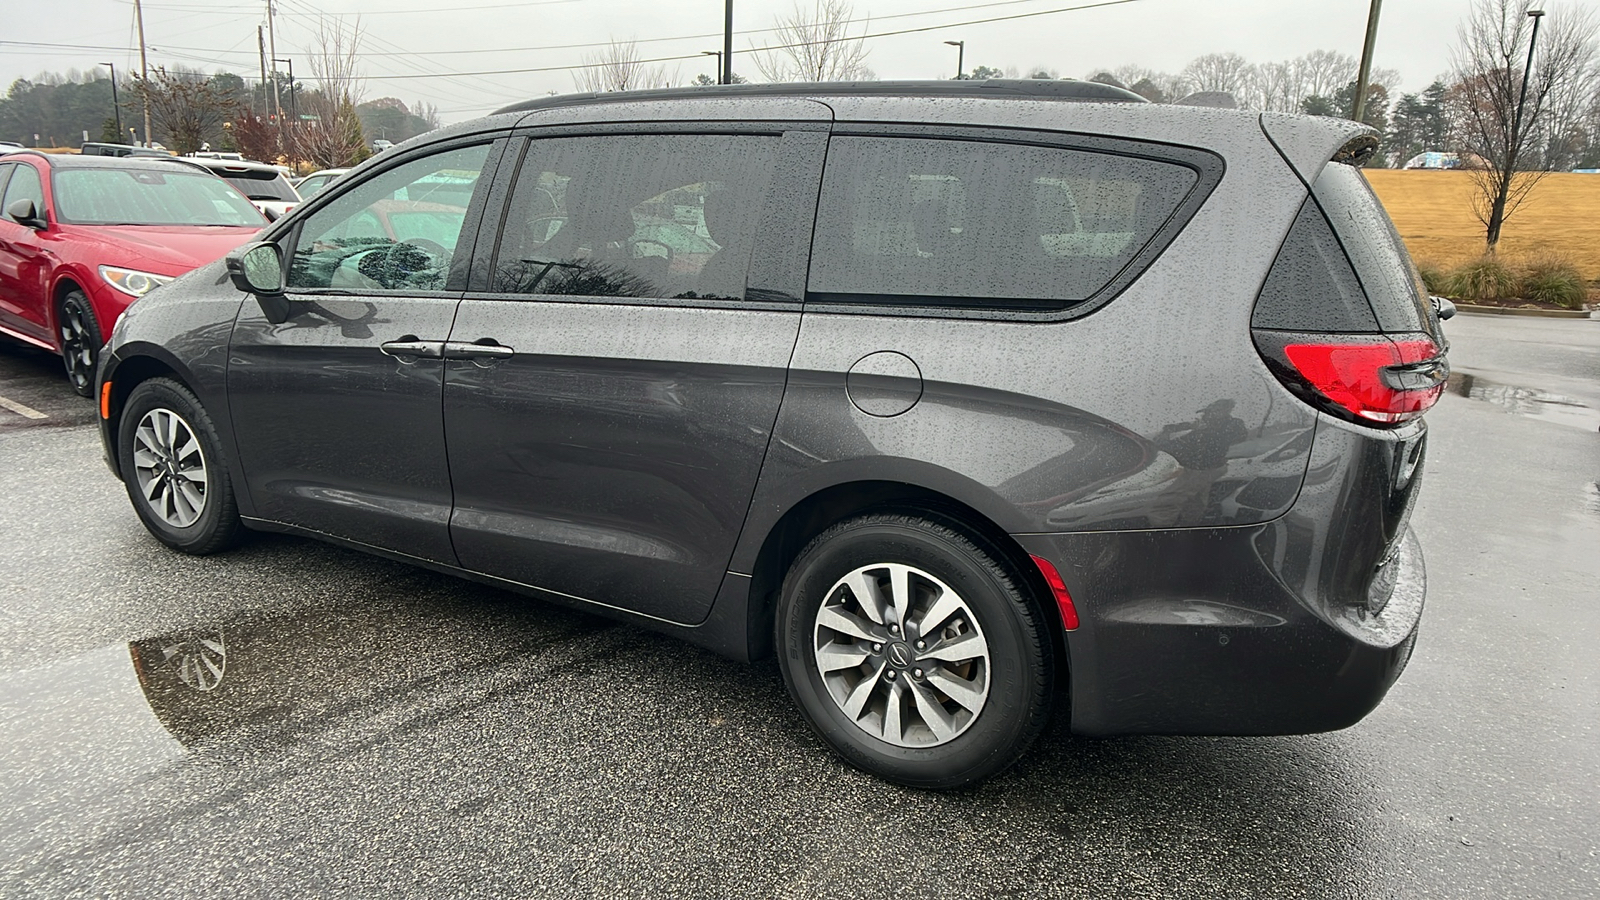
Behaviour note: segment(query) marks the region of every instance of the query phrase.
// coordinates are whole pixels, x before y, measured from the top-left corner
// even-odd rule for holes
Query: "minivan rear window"
[[[1340,163],[1328,163],[1313,185],[1313,193],[1332,226],[1361,281],[1381,330],[1392,333],[1430,331],[1433,319],[1427,307],[1427,299],[1409,255],[1397,231],[1359,169]]]
[[[923,304],[1026,309],[1061,309],[1088,299],[1110,283],[1162,227],[1198,181],[1198,173],[1185,165],[1103,152],[975,141],[889,137],[839,136],[831,140],[815,233],[807,295],[822,301]]]

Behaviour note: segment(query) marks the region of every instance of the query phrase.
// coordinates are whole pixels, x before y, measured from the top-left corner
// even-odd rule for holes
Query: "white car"
[[[348,168],[335,168],[316,171],[292,183],[296,191],[303,200],[310,198],[348,171]]]
[[[204,169],[225,179],[242,193],[270,220],[275,221],[301,202],[301,197],[291,185],[279,167],[252,161],[186,157],[172,158],[174,162]]]

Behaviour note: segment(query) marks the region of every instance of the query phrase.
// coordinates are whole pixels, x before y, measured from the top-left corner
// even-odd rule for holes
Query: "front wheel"
[[[75,392],[86,398],[93,395],[98,355],[103,342],[100,329],[91,305],[83,292],[74,289],[64,297],[58,310],[57,318],[60,348],[68,378]]]
[[[874,515],[841,522],[811,541],[786,575],[777,629],[781,668],[790,691],[815,730],[847,761],[882,778],[915,787],[952,789],[979,782],[1013,763],[1042,730],[1050,707],[1054,662],[1044,618],[1003,562],[966,535],[944,524],[908,516]]]
[[[196,397],[179,382],[159,377],[139,384],[130,395],[120,422],[118,441],[119,461],[127,492],[138,516],[150,532],[167,546],[185,553],[203,555],[225,549],[237,542],[242,530],[229,473],[221,457],[219,440],[214,425]]]

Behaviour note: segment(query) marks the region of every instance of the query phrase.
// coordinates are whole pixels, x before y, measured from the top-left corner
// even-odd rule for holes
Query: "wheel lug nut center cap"
[[[896,641],[886,645],[886,658],[891,665],[898,669],[907,669],[914,660],[914,654],[911,649],[905,642]]]

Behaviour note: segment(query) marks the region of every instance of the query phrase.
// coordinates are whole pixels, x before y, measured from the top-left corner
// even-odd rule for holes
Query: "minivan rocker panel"
[[[299,533],[610,614],[747,661],[775,654],[817,733],[851,762],[905,784],[948,788],[994,774],[1037,733],[1053,684],[1066,691],[1077,733],[1289,734],[1348,727],[1379,703],[1408,661],[1426,589],[1421,551],[1407,524],[1426,453],[1422,418],[1381,426],[1347,421],[1271,366],[1251,334],[1257,298],[1324,166],[1363,147],[1370,131],[1351,122],[1056,96],[1045,99],[891,83],[851,87],[757,86],[549,100],[416,138],[347,174],[268,230],[290,279],[285,296],[252,298],[219,261],[153,293],[120,319],[101,366],[106,457],[156,537],[190,553],[220,549],[187,536],[230,497],[248,527]],[[194,525],[138,496],[163,497],[127,414],[158,415],[177,410],[211,466]],[[406,210],[461,217],[460,236],[403,238]],[[378,230],[358,240],[324,225],[366,204]],[[1034,223],[1021,239],[982,216],[1003,207]],[[197,409],[154,398],[154,381],[189,392]],[[603,195],[629,216],[584,207]]]

